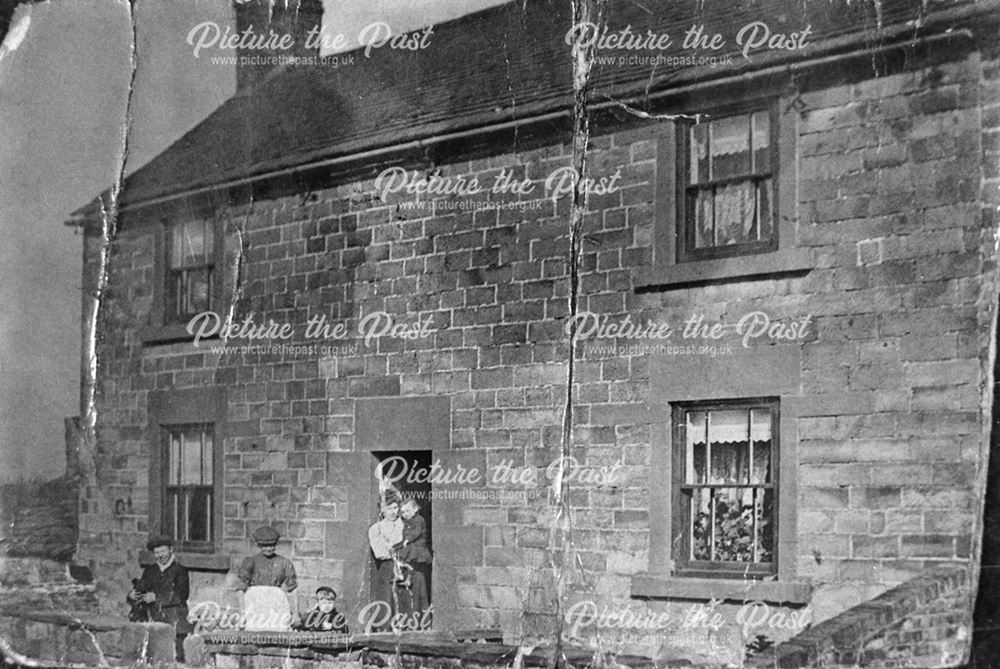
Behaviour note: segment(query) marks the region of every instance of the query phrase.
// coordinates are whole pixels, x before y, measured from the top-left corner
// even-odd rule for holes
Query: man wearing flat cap
[[[177,562],[173,549],[173,539],[163,536],[154,536],[149,539],[146,545],[147,549],[152,552],[155,563],[144,566],[141,578],[133,580],[133,588],[127,596],[127,600],[133,607],[131,618],[137,622],[162,622],[173,625],[176,631],[177,660],[183,661],[183,640],[190,631],[187,602],[189,595],[189,578],[187,569]]]
[[[275,552],[280,535],[273,527],[263,526],[254,531],[252,536],[260,550],[258,554],[244,558],[237,572],[237,590],[243,591],[252,586],[275,586],[290,594],[297,586],[297,579],[294,566],[291,561]]]

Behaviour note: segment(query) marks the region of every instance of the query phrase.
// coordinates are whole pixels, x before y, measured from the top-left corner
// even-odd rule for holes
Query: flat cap
[[[260,545],[273,545],[277,543],[280,537],[279,531],[270,526],[262,526],[253,532],[252,536],[256,543]]]
[[[146,548],[151,551],[157,547],[162,546],[168,546],[173,547],[174,542],[171,537],[160,535],[156,535],[149,538],[146,544]]]

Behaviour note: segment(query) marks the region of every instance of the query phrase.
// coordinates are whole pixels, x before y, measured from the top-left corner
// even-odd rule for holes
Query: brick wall
[[[969,571],[961,568],[936,568],[865,603],[852,608],[754,658],[750,666],[765,667],[823,667],[846,666],[878,667],[955,666],[961,662],[971,636],[972,626]]]
[[[728,323],[755,309],[783,319],[811,315],[815,327],[806,341],[776,349],[795,364],[794,423],[798,517],[790,562],[794,577],[814,580],[814,619],[826,619],[939,563],[969,564],[974,552],[988,396],[984,391],[995,295],[991,208],[997,201],[996,151],[996,64],[970,58],[882,76],[855,75],[853,83],[801,91],[797,104],[797,243],[812,253],[813,269],[803,276],[636,293],[632,280],[654,262],[656,169],[666,125],[659,123],[600,133],[592,142],[591,169],[599,176],[621,171],[621,191],[593,197],[584,232],[580,308],[601,315],[678,322],[696,312]],[[446,397],[450,404],[450,442],[439,450],[446,462],[491,468],[506,460],[541,470],[557,456],[570,346],[562,330],[568,312],[567,201],[509,195],[475,197],[523,202],[524,210],[459,212],[405,209],[409,197],[377,198],[372,179],[287,196],[214,207],[226,218],[228,259],[244,248],[235,315],[293,323],[300,334],[311,315],[354,324],[363,315],[383,310],[403,323],[433,317],[433,337],[409,341],[386,338],[342,356],[221,353],[183,343],[142,345],[141,330],[152,322],[156,212],[129,213],[112,257],[111,291],[102,312],[98,445],[82,459],[92,474],[83,494],[79,559],[90,561],[114,604],[121,599],[149,527],[147,398],[150,391],[222,385],[228,393],[221,551],[236,556],[251,552],[250,532],[267,521],[288,539],[278,548],[298,565],[305,594],[321,581],[334,584],[350,611],[365,601],[362,527],[371,521],[372,506],[357,503],[371,458],[355,444],[357,404],[371,397]],[[651,468],[667,417],[655,409],[683,363],[637,355],[593,355],[583,351],[576,362],[574,457],[591,466],[622,464],[625,479],[617,486],[577,486],[571,494],[574,568],[567,584],[572,597],[682,617],[689,604],[630,599],[631,576],[650,568],[651,496],[662,494],[667,477]],[[536,499],[444,500],[434,508],[439,569],[434,601],[444,620],[469,625],[503,624],[512,636],[544,634],[553,628],[553,582],[547,570],[552,514],[540,473]],[[537,182],[570,161],[567,144],[554,145],[441,164],[442,174],[491,184],[502,168]],[[746,640],[731,626],[717,632],[674,630],[671,643],[694,654],[741,653]],[[735,369],[758,369],[773,349],[760,345],[733,357]],[[699,378],[725,396],[732,381],[701,360]],[[740,603],[727,602],[716,609],[731,622]],[[525,487],[507,483],[493,488],[518,493]],[[220,587],[222,576],[205,575],[206,582]]]

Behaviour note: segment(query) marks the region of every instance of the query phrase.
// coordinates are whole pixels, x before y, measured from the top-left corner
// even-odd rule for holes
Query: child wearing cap
[[[332,632],[344,634],[348,634],[349,630],[344,617],[335,607],[337,594],[331,587],[322,586],[316,589],[316,602],[313,608],[302,615],[295,629],[304,631],[321,632]]]

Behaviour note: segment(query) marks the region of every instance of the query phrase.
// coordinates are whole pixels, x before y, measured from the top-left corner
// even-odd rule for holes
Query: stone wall
[[[784,506],[781,577],[813,583],[813,619],[827,619],[940,563],[969,564],[975,555],[980,475],[989,414],[988,369],[995,295],[992,209],[997,202],[997,67],[972,55],[883,75],[856,71],[850,83],[807,86],[779,98],[794,156],[785,177],[796,247],[808,251],[810,271],[705,285],[633,290],[656,267],[658,170],[673,168],[669,121],[602,128],[591,141],[592,175],[621,174],[620,191],[591,197],[583,238],[579,309],[610,317],[680,323],[693,315],[732,324],[749,311],[812,322],[805,341],[738,343],[727,353],[659,354],[599,349],[593,341],[578,346],[574,363],[574,458],[590,467],[621,465],[615,485],[577,485],[571,493],[573,569],[565,583],[570,601],[588,600],[682,620],[691,603],[632,599],[632,576],[664,567],[658,505],[669,479],[661,458],[669,439],[669,401],[738,396],[780,395],[788,453],[781,471],[793,503]],[[365,315],[384,311],[400,324],[433,319],[427,339],[349,340],[347,350],[264,352],[152,340],[159,209],[127,213],[112,256],[110,294],[102,305],[98,445],[82,459],[91,476],[83,492],[79,559],[91,565],[112,606],[122,598],[150,526],[148,403],[151,393],[221,386],[226,394],[223,517],[217,552],[233,556],[249,553],[253,528],[270,522],[286,537],[278,550],[296,562],[305,595],[318,583],[334,584],[347,611],[356,612],[367,598],[364,528],[372,519],[371,451],[405,449],[437,417],[418,408],[392,420],[383,443],[378,435],[379,397],[446,399],[446,443],[422,444],[445,464],[489,471],[506,462],[538,470],[537,485],[495,484],[489,498],[434,500],[435,602],[440,624],[503,625],[512,638],[544,636],[555,629],[553,574],[546,569],[554,539],[544,468],[557,457],[569,362],[567,232],[568,199],[545,199],[541,183],[554,169],[570,165],[568,143],[439,161],[440,174],[490,184],[504,170],[537,183],[533,193],[436,198],[468,202],[469,210],[450,210],[424,196],[379,196],[371,179],[230,205],[224,195],[179,207],[169,215],[222,217],[226,231],[226,295],[235,295],[235,320],[291,322],[300,336],[280,343],[308,347],[301,335],[313,315],[354,326]],[[699,657],[740,657],[748,640],[734,623],[740,599],[711,603],[727,624],[720,630],[671,629],[654,640],[624,646],[646,652],[662,643]],[[222,587],[222,574],[204,574],[205,586]],[[777,642],[794,631],[768,630]],[[480,210],[485,201],[514,206]]]
[[[824,667],[847,666],[876,667],[957,666],[967,654],[972,628],[970,581],[968,569],[940,568],[930,571],[867,602],[842,613],[752,659],[751,667]]]
[[[823,409],[800,424],[802,562],[799,567],[836,593],[846,582],[893,583],[934,559],[968,559],[973,549],[975,521],[982,497],[977,485],[983,450],[983,421],[990,411],[981,388],[990,361],[987,331],[996,284],[981,281],[987,238],[992,235],[996,197],[995,154],[983,152],[996,140],[996,64],[970,62],[936,70],[929,88],[925,72],[894,76],[831,89],[806,97],[803,126],[801,239],[832,266],[814,277],[833,288],[825,297],[807,296],[810,309],[824,308],[830,315],[818,321],[820,340],[806,347],[804,368],[814,375],[813,385],[826,396]],[[852,598],[837,594],[837,606]]]
[[[54,480],[17,483],[4,485],[0,491],[0,507],[3,513],[3,526],[0,530],[0,555],[16,557],[34,557],[67,562],[71,559],[76,547],[78,524],[79,486],[71,477],[62,477]]]

